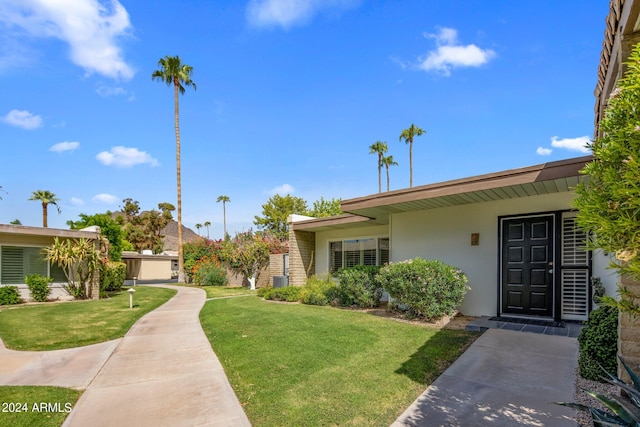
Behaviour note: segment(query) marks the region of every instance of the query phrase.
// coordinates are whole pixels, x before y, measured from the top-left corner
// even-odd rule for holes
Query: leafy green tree
[[[227,238],[226,217],[226,202],[230,202],[230,198],[228,196],[224,195],[220,195],[217,199],[216,201],[217,203],[222,202],[223,206],[223,238],[225,239]]]
[[[200,230],[203,226],[202,224],[198,223],[196,224],[195,225],[196,230],[197,228],[198,234],[200,237]]]
[[[209,221],[205,221],[203,224],[207,231],[207,239],[211,238],[210,237],[209,232],[209,227],[211,226],[211,222]]]
[[[122,252],[128,246],[125,237],[125,232],[123,228],[122,220],[119,221],[113,217],[112,212],[108,211],[105,213],[101,213],[92,215],[88,215],[83,213],[79,215],[80,219],[76,221],[67,220],[67,225],[72,229],[79,230],[91,226],[99,226],[101,231],[101,235],[108,240],[109,244],[108,254],[110,261],[120,261]]]
[[[385,166],[386,170],[387,186],[387,192],[390,191],[390,187],[389,168],[391,166],[396,166],[399,164],[398,163],[394,161],[394,159],[392,155],[388,155],[390,156],[386,156],[381,159],[381,163]]]
[[[590,145],[594,158],[581,172],[589,177],[588,181],[578,186],[575,206],[579,211],[577,219],[580,226],[590,232],[591,248],[600,248],[615,255],[618,261],[617,266],[618,271],[640,281],[640,114],[638,108],[640,104],[640,45],[636,45],[630,56],[625,76],[618,81],[618,86],[610,97],[604,116],[599,124],[599,136]],[[619,288],[621,299],[617,303],[612,297],[603,297],[603,304],[616,305],[621,311],[640,317],[640,306],[637,302],[640,296],[625,288]]]
[[[11,221],[10,224],[15,225],[22,225],[21,221],[19,219],[15,219]]]
[[[426,131],[416,126],[412,123],[410,127],[402,131],[399,137],[400,141],[404,140],[406,144],[409,144],[409,151],[410,173],[410,187],[412,187],[413,170],[412,167],[412,148],[413,142],[415,137],[423,135]]]
[[[61,210],[57,203],[61,200],[53,193],[47,190],[38,190],[33,192],[31,197],[27,200],[36,201],[40,201],[42,206],[43,216],[43,227],[46,228],[48,227],[48,205],[52,205],[56,206],[58,212],[60,215]]]
[[[305,215],[308,211],[307,204],[305,200],[301,198],[289,195],[283,196],[276,194],[269,199],[266,204],[262,204],[262,216],[254,216],[254,224],[261,230],[267,230],[280,239],[286,239],[288,236],[288,228],[287,219],[290,214],[298,214]]]
[[[322,197],[318,200],[313,202],[312,208],[308,210],[305,214],[316,218],[333,216],[342,214],[341,205],[341,198],[335,199],[326,200]]]
[[[140,212],[139,202],[128,198],[123,200],[124,205],[123,209],[124,217],[121,216],[127,241],[130,242],[137,251],[148,249],[158,253],[163,251],[163,239],[162,230],[173,220],[172,213],[176,207],[169,203],[158,203],[158,210],[153,210]]]
[[[370,149],[369,154],[377,154],[378,160],[377,164],[378,172],[378,181],[379,193],[382,193],[381,174],[382,160],[383,156],[388,150],[386,142],[378,141],[369,147]]]
[[[191,86],[196,90],[196,85],[191,78],[193,67],[182,63],[180,56],[167,56],[157,61],[160,68],[152,73],[152,80],[159,80],[174,88],[174,114],[176,145],[176,164],[177,186],[177,212],[178,234],[178,261],[179,265],[178,278],[179,282],[185,282],[182,234],[182,208],[181,185],[180,139],[179,124],[179,93],[184,94],[186,90],[185,87]]]

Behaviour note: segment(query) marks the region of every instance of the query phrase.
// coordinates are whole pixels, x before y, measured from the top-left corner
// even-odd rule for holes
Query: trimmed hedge
[[[602,369],[615,373],[617,370],[617,361],[616,356],[617,352],[618,326],[618,309],[615,307],[603,306],[590,313],[588,322],[578,336],[579,349],[578,364],[579,374],[586,379],[604,382],[604,373]]]
[[[334,275],[338,280],[337,295],[340,305],[345,306],[355,306],[363,308],[371,308],[378,307],[383,290],[376,280],[376,275],[380,269],[380,266],[356,266],[352,267],[339,269]]]
[[[337,294],[337,287],[335,282],[330,278],[321,279],[314,275],[310,278],[308,280],[300,292],[300,299],[302,303],[312,305],[320,305],[322,306],[332,304],[336,298]]]
[[[17,286],[0,286],[0,305],[8,305],[17,304],[21,302],[19,291]]]
[[[300,295],[302,288],[298,286],[287,286],[289,287],[275,288],[270,287],[260,288],[266,290],[258,294],[264,297],[264,299],[278,301],[296,302],[300,300]]]
[[[467,278],[461,270],[437,260],[427,260],[420,258],[386,265],[381,268],[376,277],[378,285],[386,290],[395,301],[397,307],[401,308],[409,317],[422,317],[428,320],[438,319],[446,315],[453,315],[462,302],[467,290]]]

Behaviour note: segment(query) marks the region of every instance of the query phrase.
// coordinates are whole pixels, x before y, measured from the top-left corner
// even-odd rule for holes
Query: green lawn
[[[417,397],[478,335],[457,330],[441,330],[426,326],[399,322],[359,312],[325,307],[267,302],[257,298],[231,298],[207,302],[200,314],[201,323],[232,384],[252,424],[261,426],[300,425],[390,425]]]
[[[243,295],[255,295],[257,291],[253,291],[248,288],[244,287],[237,287],[215,286],[201,286],[190,284],[179,283],[174,285],[178,286],[182,286],[191,287],[202,289],[206,292],[207,298],[214,298],[234,296]]]
[[[8,348],[19,350],[51,350],[76,347],[102,342],[122,337],[140,317],[158,307],[170,299],[177,292],[171,289],[137,286],[135,289],[133,310],[129,308],[129,295],[126,289],[115,294],[111,298],[94,301],[80,301],[57,303],[48,303],[15,307],[3,307],[0,313],[0,336]]]
[[[80,396],[81,391],[58,387],[22,386],[0,386],[0,426],[25,427],[57,427],[61,425]]]

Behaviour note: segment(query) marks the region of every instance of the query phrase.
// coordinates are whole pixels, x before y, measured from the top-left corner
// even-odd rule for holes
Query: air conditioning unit
[[[273,288],[280,288],[287,287],[288,285],[288,277],[286,276],[274,276],[273,279]]]

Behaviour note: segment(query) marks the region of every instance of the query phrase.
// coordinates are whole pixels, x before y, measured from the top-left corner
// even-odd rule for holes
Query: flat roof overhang
[[[493,173],[382,193],[378,193],[362,197],[342,201],[341,207],[345,214],[339,216],[294,222],[292,226],[294,230],[321,231],[359,226],[366,226],[388,224],[389,214],[501,200],[571,191],[581,182],[588,178],[579,172],[592,160],[591,156],[575,158]]]
[[[68,238],[82,238],[94,240],[99,238],[99,234],[91,231],[73,230],[50,228],[16,225],[0,224],[0,234],[22,235],[27,236],[42,236]]]

